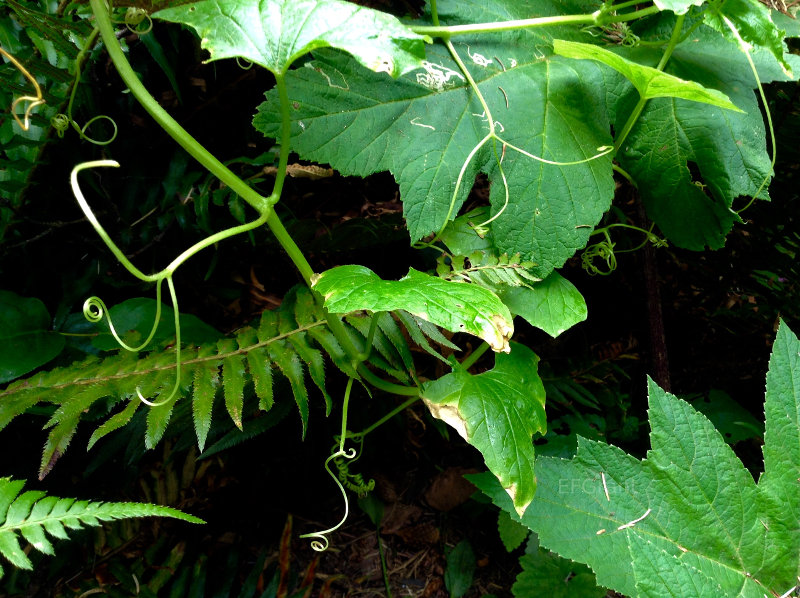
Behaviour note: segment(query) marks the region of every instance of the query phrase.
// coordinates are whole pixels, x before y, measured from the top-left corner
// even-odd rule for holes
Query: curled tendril
[[[582,266],[590,275],[607,275],[612,273],[617,267],[616,257],[614,251],[615,244],[608,238],[588,247],[581,256]],[[605,269],[602,269],[594,264],[597,258],[605,262]]]
[[[648,242],[657,248],[667,247],[668,243],[666,239],[659,237],[652,232],[653,225],[649,230],[623,223],[615,223],[595,230],[592,235],[602,234],[605,239],[586,248],[581,257],[583,269],[591,275],[608,275],[617,268],[616,254],[634,252],[645,246]],[[616,227],[629,229],[645,234],[645,240],[635,247],[620,250],[615,249],[616,244],[611,241],[609,230]],[[602,269],[594,264],[596,259],[604,260],[606,268]]]
[[[77,124],[73,121],[73,125],[79,133],[81,138],[96,145],[102,146],[110,144],[116,139],[118,132],[117,126],[114,120],[110,117],[106,115],[97,115],[85,123],[84,126],[79,128]],[[86,133],[86,131],[92,124],[101,119],[109,120],[113,129],[113,132],[110,138],[106,140],[99,140],[89,137]]]
[[[72,108],[81,79],[81,66],[82,62],[96,41],[99,29],[95,28],[87,38],[83,47],[76,58],[74,67],[75,76],[65,114],[58,114],[51,119],[51,124],[54,128],[59,138],[63,138],[70,125],[75,129],[81,139],[96,145],[103,146],[110,144],[117,138],[118,128],[114,120],[106,115],[98,115],[92,118],[81,127],[72,117]],[[100,140],[90,137],[87,133],[88,128],[99,119],[104,119],[110,122],[113,129],[111,136],[106,140]]]
[[[370,485],[364,483],[360,475],[354,476],[347,471],[348,466],[346,460],[352,462],[357,460],[359,452],[353,448],[345,449],[345,441],[348,437],[347,426],[347,417],[350,395],[354,379],[350,377],[347,383],[344,395],[342,411],[341,434],[335,438],[338,444],[334,447],[334,451],[325,461],[324,468],[334,481],[342,494],[345,506],[345,511],[341,520],[334,526],[328,529],[303,535],[299,538],[312,538],[311,545],[312,549],[319,552],[325,551],[329,546],[328,535],[335,531],[344,524],[349,514],[349,500],[343,483],[357,487]],[[363,435],[351,435],[349,436],[359,443],[359,448],[363,447]],[[340,472],[338,476],[334,474],[330,467],[332,459],[336,464],[337,468]],[[374,489],[374,479],[369,482]]]
[[[80,127],[68,114],[58,114],[51,118],[51,124],[54,128],[59,138],[63,138],[70,125],[76,130],[80,138],[95,145],[104,146],[113,142],[116,138],[118,134],[118,128],[115,121],[110,117],[106,115],[97,115]],[[95,139],[87,135],[86,131],[91,125],[101,119],[109,120],[114,131],[109,138],[105,140],[101,140]]]
[[[149,334],[143,343],[135,347],[127,344],[119,335],[111,319],[109,311],[103,300],[96,296],[93,296],[85,300],[83,307],[83,314],[87,321],[94,323],[98,323],[105,317],[111,333],[118,344],[124,349],[131,352],[137,352],[142,350],[150,343],[156,332],[161,316],[161,280],[156,286],[156,312],[153,325]]]
[[[359,498],[364,498],[375,489],[375,480],[371,479],[366,483],[361,474],[354,474],[349,471],[350,465],[359,459],[363,446],[364,438],[362,434],[352,434],[347,437],[359,445],[358,450],[352,449],[353,453],[352,457],[337,456],[333,460],[338,472],[338,479],[344,486],[344,487],[357,494]]]
[[[83,315],[88,321],[96,323],[105,318],[112,335],[121,348],[131,352],[138,352],[145,348],[152,340],[156,332],[161,319],[161,287],[163,279],[157,281],[156,290],[156,311],[153,324],[148,336],[139,346],[128,345],[119,335],[111,319],[109,311],[103,300],[96,296],[90,297],[83,303]],[[144,397],[139,387],[134,390],[141,402],[151,407],[157,407],[168,403],[177,395],[180,388],[181,372],[181,338],[178,303],[171,275],[167,280],[175,316],[176,342],[176,378],[173,388],[167,397],[159,401],[153,402]]]
[[[153,28],[153,22],[147,11],[143,8],[132,6],[126,10],[123,22],[128,30],[133,33],[139,35],[144,35],[150,32]],[[140,25],[146,21],[145,29],[140,29]]]
[[[72,120],[65,114],[61,113],[56,115],[51,118],[51,124],[56,131],[59,138],[63,138],[64,135],[68,129]]]
[[[341,459],[345,459],[352,460],[356,458],[357,454],[355,449],[351,448],[346,450],[339,449],[327,458],[324,465],[325,469],[334,481],[339,489],[343,497],[345,506],[345,511],[341,520],[334,526],[328,529],[301,535],[300,538],[312,538],[311,545],[312,549],[318,552],[324,552],[329,546],[329,541],[327,536],[335,531],[344,524],[349,515],[349,500],[345,489],[340,480],[332,471],[329,465],[332,460]]]
[[[0,55],[4,56],[25,76],[35,89],[36,96],[25,95],[17,98],[11,104],[10,110],[14,119],[24,131],[28,131],[30,127],[30,117],[34,108],[45,103],[41,89],[37,81],[30,73],[16,58],[1,47],[0,48]],[[16,106],[24,102],[29,102],[24,111],[24,119],[21,119],[16,113]]]

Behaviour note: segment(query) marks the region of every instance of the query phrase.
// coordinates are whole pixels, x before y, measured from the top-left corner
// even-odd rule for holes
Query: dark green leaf
[[[463,540],[451,550],[447,556],[447,565],[445,571],[445,585],[451,598],[461,598],[470,588],[472,584],[476,565],[476,560],[474,552],[468,541]]]
[[[402,78],[394,85],[384,85],[377,76],[357,68],[353,60],[337,52],[315,52],[315,60],[288,74],[293,123],[293,148],[306,159],[330,163],[344,174],[366,175],[378,171],[391,170],[399,184],[412,243],[444,227],[458,213],[478,172],[487,172],[491,183],[492,215],[502,211],[506,198],[497,164],[503,143],[486,143],[466,166],[459,191],[454,195],[455,183],[468,156],[488,132],[485,111],[466,85],[466,79],[443,45],[429,47],[423,70]],[[548,57],[552,36],[592,39],[569,28],[541,29],[459,37],[455,45],[476,81],[496,121],[502,139],[534,155],[560,164],[545,164],[506,147],[503,164],[512,200],[492,226],[500,253],[522,253],[523,259],[535,262],[534,274],[541,279],[587,243],[588,235],[612,200],[613,190],[609,155],[590,160],[611,143],[607,111],[594,91],[604,86],[601,70],[590,62]],[[492,21],[560,14],[564,6],[553,1],[484,3],[479,0],[439,1],[440,15],[452,21]],[[277,95],[271,92],[253,122],[267,136],[277,137],[280,124]],[[568,165],[559,163],[586,161]]]
[[[110,308],[109,315],[114,326],[121,338],[129,344],[139,344],[147,337],[154,323],[157,305],[155,300],[147,298],[132,298]],[[198,345],[215,341],[221,334],[192,314],[180,314],[180,322],[182,343]],[[169,306],[163,304],[157,330],[151,342],[155,344],[175,337],[174,310]],[[119,345],[110,333],[107,320],[103,319],[97,326],[102,332],[91,341],[95,347],[102,350],[112,350],[119,349]]]
[[[24,298],[12,292],[0,290],[0,383],[7,382],[25,374],[50,361],[60,353],[66,343],[63,336],[51,330],[50,315],[42,302],[35,298]]]

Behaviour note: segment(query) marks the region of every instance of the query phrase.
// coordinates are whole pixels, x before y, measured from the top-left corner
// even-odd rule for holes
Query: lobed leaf
[[[616,156],[620,164],[636,182],[648,215],[675,245],[694,250],[723,247],[728,231],[740,218],[732,208],[735,199],[759,194],[759,198],[767,199],[766,185],[759,193],[763,183],[769,181],[771,170],[762,116],[754,92],[755,82],[746,58],[717,33],[702,25],[693,34],[691,39],[678,44],[665,70],[680,78],[694,80],[706,87],[720,90],[745,112],[734,112],[679,99],[657,98],[650,100]],[[638,96],[619,90],[609,101],[615,129],[621,131]],[[769,52],[763,50],[752,53],[763,82],[788,79]],[[656,65],[660,57],[660,50],[644,48],[620,48],[618,52],[643,64]]]
[[[413,33],[391,15],[339,0],[205,0],[200,2],[164,9],[153,14],[154,18],[185,24],[195,29],[201,39],[201,46],[210,52],[210,60],[239,57],[264,67],[276,74],[283,74],[296,59],[317,48],[334,47],[347,51],[371,71],[387,73],[395,77],[419,67],[424,57],[424,37]]]
[[[509,496],[517,513],[525,513],[532,501],[536,490],[536,477],[534,473],[534,449],[531,437],[536,432],[544,434],[546,429],[544,388],[536,370],[538,358],[528,347],[514,343],[510,354],[497,354],[494,368],[481,374],[473,375],[459,369],[441,378],[423,385],[421,397],[432,414],[450,425],[468,442],[481,452],[488,468],[494,473]]]
[[[468,156],[488,133],[487,115],[444,45],[431,45],[422,69],[386,86],[378,76],[355,67],[355,61],[340,53],[317,51],[306,67],[287,73],[292,110],[292,146],[303,158],[329,164],[344,174],[364,176],[379,171],[391,171],[398,183],[412,243],[440,230],[459,212],[479,171],[487,173],[491,186],[492,215],[499,215],[491,225],[500,253],[522,253],[523,259],[535,262],[534,275],[543,278],[586,244],[590,231],[610,205],[614,189],[610,156],[597,157],[599,147],[611,145],[607,111],[595,91],[604,87],[601,70],[592,63],[571,61],[551,56],[552,37],[590,41],[591,37],[566,26],[458,37],[454,44],[486,100],[503,139],[532,154],[555,163],[546,164],[506,148],[503,163],[511,200],[508,205],[497,163],[503,144],[485,143],[467,163]],[[478,0],[441,0],[438,5],[442,23],[487,22],[563,14],[564,4],[550,0],[485,2]],[[267,136],[277,137],[280,127],[278,94],[270,92],[254,119],[254,126]],[[453,192],[464,167],[458,192]]]
[[[742,598],[762,598],[764,594],[783,595],[796,584],[800,565],[800,530],[797,525],[800,483],[796,456],[800,445],[800,397],[798,389],[800,342],[782,323],[770,363],[766,401],[765,470],[758,485],[707,418],[687,404],[649,382],[651,449],[642,462],[611,446],[579,438],[578,452],[572,460],[541,458],[535,463],[539,486],[532,505],[520,520],[539,534],[542,544],[568,558],[588,564],[596,572],[598,583],[630,596],[736,596]],[[472,479],[500,506],[516,516],[505,492],[492,477]]]
[[[496,351],[510,351],[508,340],[514,331],[510,312],[494,294],[486,289],[473,285],[442,280],[411,269],[406,277],[398,281],[383,281],[367,267],[352,265],[334,268],[319,275],[313,282],[314,289],[324,296],[326,309],[334,313],[346,313],[361,310],[368,310],[374,312],[404,310],[422,319],[453,332],[466,332],[482,338]]]

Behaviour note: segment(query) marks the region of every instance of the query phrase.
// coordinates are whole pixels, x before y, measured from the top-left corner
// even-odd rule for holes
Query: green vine
[[[98,115],[93,117],[82,126],[75,122],[72,116],[72,110],[77,90],[81,80],[81,69],[88,53],[94,46],[99,32],[99,28],[94,28],[86,40],[74,63],[75,75],[65,113],[61,113],[52,117],[51,122],[58,136],[62,138],[70,126],[74,128],[80,138],[96,145],[103,146],[108,145],[116,139],[118,131],[115,121],[106,115]],[[91,125],[100,120],[108,120],[113,128],[113,134],[106,140],[97,140],[88,136],[86,132]]]
[[[487,293],[495,301],[472,321],[445,326],[430,314],[438,308],[447,315],[473,302],[448,306],[449,295],[402,306],[348,304],[333,314],[335,285],[323,293],[314,289],[329,272],[317,274],[274,210],[283,193],[292,143],[293,110],[301,110],[288,94],[289,65],[316,46],[312,44],[267,67],[274,75],[278,109],[274,136],[280,149],[272,193],[263,196],[209,152],[161,107],[132,69],[121,46],[115,24],[141,36],[153,27],[148,12],[131,6],[122,22],[112,21],[113,9],[102,0],[89,0],[96,26],[86,37],[74,62],[74,78],[65,111],[51,120],[60,137],[71,125],[82,139],[104,146],[116,139],[116,125],[110,118],[97,115],[81,127],[73,119],[73,107],[84,63],[100,37],[126,87],[163,130],[224,185],[256,211],[251,221],[212,234],[181,252],[163,269],[150,275],[137,268],[105,231],[80,189],[79,176],[83,170],[119,166],[114,160],[94,160],[75,165],[70,176],[71,189],[84,215],[117,261],[138,281],[155,284],[156,312],[149,332],[140,344],[125,343],[102,299],[90,296],[82,311],[90,322],[106,321],[113,339],[128,353],[150,352],[142,357],[121,355],[88,359],[82,364],[93,373],[87,377],[76,375],[79,366],[39,374],[0,393],[0,428],[45,397],[56,407],[45,427],[50,430],[40,472],[46,474],[68,445],[83,414],[101,399],[108,399],[108,408],[129,401],[95,430],[90,443],[129,423],[142,402],[149,406],[145,444],[151,445],[162,437],[175,402],[186,393],[193,392],[191,409],[200,446],[204,445],[209,429],[214,399],[221,384],[226,408],[236,428],[243,428],[245,384],[251,384],[262,411],[272,407],[272,364],[289,382],[306,432],[308,414],[306,371],[324,396],[328,413],[332,404],[325,385],[324,354],[348,377],[342,402],[341,431],[324,467],[339,488],[345,503],[343,518],[332,528],[304,535],[316,551],[328,548],[330,535],[346,521],[349,513],[348,489],[363,497],[373,489],[375,482],[349,470],[362,453],[365,436],[422,397],[435,416],[452,424],[471,444],[475,442],[468,400],[505,401],[505,392],[522,396],[512,407],[527,412],[515,433],[523,431],[528,471],[516,461],[510,466],[493,453],[486,458],[490,469],[505,469],[504,487],[520,517],[532,501],[533,485],[518,502],[519,477],[533,472],[532,434],[544,431],[544,399],[530,399],[523,392],[539,383],[536,356],[527,347],[509,344],[515,316],[526,309],[510,310],[513,300],[501,297],[506,290],[547,293],[550,285],[559,293],[570,293],[569,284],[556,274],[545,281],[531,273],[538,265],[517,255],[496,256],[473,247],[444,255],[437,272],[446,284]],[[452,165],[455,181],[448,180],[441,211],[449,198],[446,216],[415,238],[437,231],[416,247],[432,247],[440,241],[455,215],[470,167],[488,154],[493,184],[502,184],[502,204],[482,222],[471,227],[483,240],[512,203],[511,188],[503,162],[508,151],[547,165],[574,166],[603,158],[624,157],[624,144],[639,123],[650,97],[643,92],[611,145],[581,149],[574,160],[551,160],[509,142],[474,77],[452,42],[453,37],[571,25],[616,46],[663,46],[656,69],[661,77],[679,44],[698,27],[699,20],[685,30],[686,15],[678,15],[667,40],[642,41],[628,23],[660,12],[660,7],[628,0],[615,4],[608,2],[590,14],[552,16],[442,27],[436,0],[430,0],[431,25],[410,27],[415,34],[440,38],[464,81],[464,95],[480,104],[478,130]],[[307,285],[290,293],[275,314],[263,315],[257,328],[245,328],[233,336],[202,347],[183,346],[175,272],[201,250],[266,224]],[[617,267],[617,255],[646,245],[665,246],[667,242],[650,230],[620,223],[595,228],[599,215],[574,228],[589,228],[600,240],[588,246],[581,256],[583,268],[593,275],[608,275]],[[347,429],[349,403],[354,382],[405,398],[402,403],[364,430],[354,433]],[[454,334],[467,333],[492,339],[485,331],[500,330],[503,343],[481,344],[460,362],[431,348],[428,338],[456,350],[449,338],[436,339],[420,322],[438,323]],[[8,51],[0,50],[35,88],[35,95],[20,95],[11,105],[15,120],[27,131],[32,110],[45,101],[37,80]],[[417,375],[406,335],[420,348],[437,357],[454,371],[430,382]],[[372,48],[357,57],[372,70],[398,76],[424,63],[424,52],[396,72],[393,53]],[[162,316],[161,299],[165,280],[174,312],[174,357],[165,347],[151,347]],[[761,82],[748,45],[730,18],[719,14],[750,63],[764,105],[772,142],[771,167],[775,165],[775,135]],[[610,232],[615,226],[630,229],[646,237],[637,247],[618,250]],[[87,136],[88,127],[102,119],[110,120],[115,134],[100,142]],[[473,376],[468,371],[491,347],[499,352],[494,368]],[[361,273],[366,296],[385,287]],[[742,211],[765,189],[771,175],[767,175]],[[358,55],[353,46],[330,44],[326,36],[324,44]],[[615,170],[636,186],[636,178],[615,164]],[[573,322],[580,320],[580,306],[571,305]],[[411,124],[435,131],[435,127],[410,120]],[[21,119],[15,109],[27,101]],[[294,121],[305,134],[306,126],[299,118]],[[418,292],[403,287],[397,294]],[[554,337],[566,328],[554,326]],[[509,95],[500,87],[508,108]],[[715,104],[733,109],[731,102]]]
[[[665,239],[659,237],[652,232],[653,226],[649,231],[636,226],[621,223],[616,223],[593,230],[592,236],[602,235],[603,239],[587,247],[581,255],[582,268],[591,275],[610,275],[617,267],[616,255],[620,253],[636,252],[649,242],[655,247],[666,247],[668,243]],[[612,241],[609,231],[613,228],[626,228],[644,234],[645,238],[640,244],[632,248],[621,250],[616,249],[616,244]],[[602,267],[595,264],[598,260],[604,264]]]

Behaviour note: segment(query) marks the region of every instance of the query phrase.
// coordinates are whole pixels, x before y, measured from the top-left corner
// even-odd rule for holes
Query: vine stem
[[[614,145],[614,150],[617,154],[625,140],[635,125],[644,109],[648,99],[640,96],[639,100],[631,113]],[[686,15],[678,15],[677,19],[667,46],[656,68],[658,71],[663,71],[680,39],[684,21]]]
[[[407,400],[392,410],[368,427],[356,434],[349,434],[348,437],[365,437],[377,428],[391,419],[395,416],[403,411],[420,399],[419,395]]]
[[[775,168],[777,157],[777,151],[775,133],[771,112],[756,66],[750,54],[750,46],[741,36],[738,30],[726,15],[721,15],[724,21],[736,39],[740,49],[744,53],[755,79],[763,106],[769,130],[772,152],[770,171],[765,177],[756,191],[746,205],[742,208],[736,211],[737,215],[749,208],[767,184]]]
[[[620,15],[609,15],[607,10],[601,9],[593,13],[586,14],[542,17],[495,22],[449,26],[422,26],[410,27],[411,30],[418,34],[441,38],[447,40],[451,37],[457,35],[499,32],[559,25],[585,25],[602,26],[614,23],[634,20],[657,13],[659,9],[655,5],[643,9]]]
[[[215,175],[261,214],[270,210],[276,198],[265,198],[251,188],[199,143],[164,110],[143,85],[127,60],[116,37],[108,10],[103,0],[90,0],[90,4],[103,41],[118,73],[139,103],[174,140],[207,169]]]
[[[196,160],[259,212],[259,218],[251,223],[221,231],[194,245],[181,254],[163,271],[154,275],[146,275],[133,265],[116,246],[94,217],[84,199],[82,205],[87,216],[106,244],[125,267],[138,278],[146,282],[154,282],[172,275],[177,267],[199,251],[225,238],[251,230],[264,223],[268,226],[307,284],[313,288],[314,271],[304,255],[273,210],[282,192],[290,150],[291,124],[290,103],[284,73],[274,73],[280,100],[281,122],[279,166],[272,194],[268,197],[261,196],[201,145],[163,109],[143,85],[127,60],[115,35],[108,11],[102,0],[89,0],[96,20],[96,24],[110,57],[121,77],[136,99],[163,129]],[[367,369],[359,359],[362,353],[352,342],[338,316],[326,312],[326,318],[330,329],[351,359],[357,372],[377,388],[393,394],[418,396],[418,388],[394,384],[383,380]],[[92,165],[119,166],[113,161],[98,161]],[[77,178],[73,186],[77,188]]]
[[[461,367],[465,370],[469,369],[490,347],[488,343],[484,342],[461,362]]]

